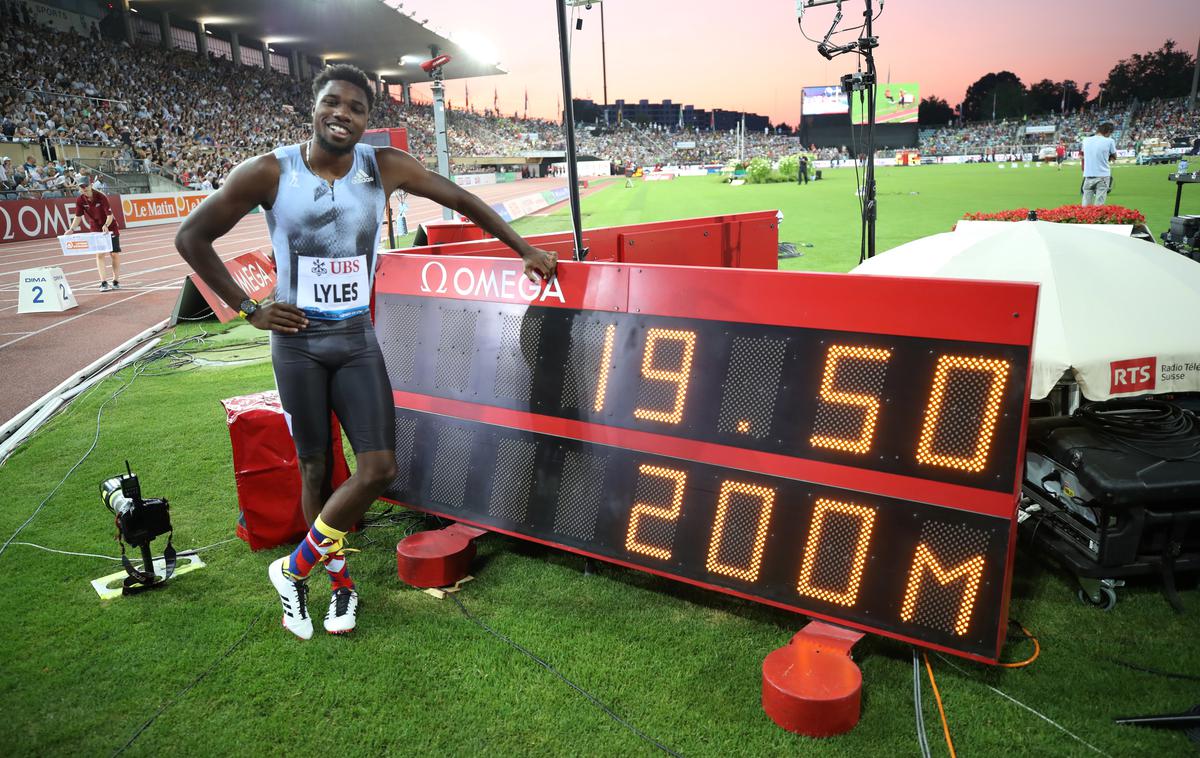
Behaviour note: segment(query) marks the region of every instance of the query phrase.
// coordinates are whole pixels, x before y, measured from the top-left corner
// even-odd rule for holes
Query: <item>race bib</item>
[[[297,306],[311,317],[330,320],[341,320],[369,310],[370,288],[370,274],[365,256],[329,258],[297,256]]]

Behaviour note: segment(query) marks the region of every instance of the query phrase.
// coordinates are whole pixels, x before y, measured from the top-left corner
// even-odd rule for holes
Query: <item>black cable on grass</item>
[[[457,596],[457,593],[446,593],[468,620],[520,652],[551,673],[588,700],[612,719],[645,741],[655,746],[664,752],[677,758],[682,758],[682,756],[656,739],[646,734],[614,712],[611,708],[589,692],[573,682],[560,672],[551,664],[510,638],[496,631],[471,613]]]
[[[39,504],[34,511],[12,534],[0,547],[0,556],[2,556],[9,546],[25,527],[29,525],[72,474],[90,455],[96,447],[100,438],[101,428],[100,424],[103,411],[107,404],[125,391],[141,373],[135,369],[131,378],[119,387],[107,398],[102,402],[97,411],[96,430],[92,443],[82,456],[68,471],[60,481]]]
[[[1171,679],[1194,681],[1200,681],[1200,676],[1167,671],[1143,666],[1118,659],[1110,658],[1109,661],[1114,664],[1131,670]]]
[[[275,606],[275,601],[272,601],[262,608],[239,638],[205,670],[173,697],[165,703],[138,728],[124,745],[114,751],[113,756],[117,756],[121,754],[131,746],[145,730],[149,728],[160,715],[192,689],[211,673],[241,645],[267,610]]]
[[[101,420],[105,406],[125,391],[156,362],[183,353],[182,346],[195,341],[203,342],[209,335],[206,331],[201,334],[174,340],[164,344],[148,352],[130,365],[132,372],[131,376],[108,397],[101,403],[97,411],[96,428],[92,443],[82,456],[68,471],[60,481],[39,504],[34,511],[12,534],[0,547],[0,556],[2,556],[20,533],[29,525],[69,478],[90,455],[98,444],[101,433]],[[68,407],[78,400],[78,396],[67,403]]]

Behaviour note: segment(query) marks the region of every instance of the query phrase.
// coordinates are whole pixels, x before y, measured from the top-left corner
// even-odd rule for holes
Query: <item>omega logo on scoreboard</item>
[[[996,658],[1004,628],[1036,286],[678,268],[563,263],[555,297],[506,298],[502,292],[432,286],[429,257],[385,256],[379,282],[376,326],[397,403],[396,454],[400,472],[388,496],[421,509],[753,599],[982,659]],[[502,282],[521,266],[514,261],[456,259],[464,280]]]

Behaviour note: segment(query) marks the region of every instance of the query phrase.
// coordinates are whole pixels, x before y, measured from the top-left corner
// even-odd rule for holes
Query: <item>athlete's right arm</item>
[[[236,309],[248,296],[234,280],[213,247],[214,241],[227,233],[257,205],[271,205],[281,175],[278,160],[269,153],[245,161],[234,170],[220,189],[206,199],[184,220],[175,239],[177,250],[198,275],[226,304]],[[306,327],[308,322],[301,310],[287,303],[272,303],[259,309],[249,317],[249,322],[258,328],[288,333],[294,333]]]

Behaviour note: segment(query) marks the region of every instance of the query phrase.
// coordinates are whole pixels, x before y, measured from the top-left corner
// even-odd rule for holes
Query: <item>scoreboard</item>
[[[824,619],[981,660],[996,660],[1005,632],[1037,292],[1035,285],[562,261],[556,281],[536,285],[523,278],[518,259],[383,255],[376,287],[376,328],[395,398],[397,475],[385,497],[427,512]]]

